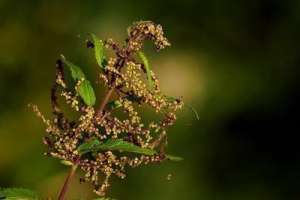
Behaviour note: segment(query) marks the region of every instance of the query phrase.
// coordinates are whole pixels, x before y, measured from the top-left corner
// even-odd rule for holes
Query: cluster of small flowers
[[[101,196],[105,195],[105,192],[109,186],[109,179],[113,173],[120,178],[125,178],[125,166],[136,167],[144,164],[160,162],[165,159],[164,152],[164,147],[166,143],[167,137],[166,133],[168,126],[172,126],[176,119],[176,111],[182,108],[183,102],[179,99],[170,99],[160,91],[158,81],[154,73],[151,71],[151,77],[154,85],[151,88],[147,83],[143,63],[137,61],[136,54],[142,47],[144,40],[149,39],[154,41],[155,46],[158,50],[162,49],[170,44],[164,36],[161,26],[149,21],[142,21],[134,24],[129,30],[127,43],[124,47],[120,47],[110,39],[105,42],[107,48],[111,48],[115,53],[115,57],[109,58],[104,70],[100,76],[106,86],[114,91],[116,98],[114,99],[120,103],[120,109],[127,115],[126,120],[116,116],[115,112],[106,105],[103,110],[97,110],[93,107],[85,105],[77,94],[74,93],[82,80],[78,81],[73,91],[68,89],[64,77],[62,61],[57,62],[56,80],[52,90],[51,97],[53,113],[55,116],[53,120],[47,120],[41,113],[36,106],[32,106],[34,110],[47,126],[47,134],[44,139],[44,143],[48,146],[48,150],[47,154],[60,159],[69,161],[77,165],[87,174],[80,181],[89,181],[94,185],[96,193]],[[121,139],[143,148],[153,149],[157,151],[157,155],[148,156],[144,155],[124,155],[124,153],[115,151],[106,151],[96,152],[88,156],[80,155],[77,149],[84,142],[95,138],[104,143],[108,139]],[[75,121],[69,121],[64,115],[59,107],[57,99],[58,87],[62,88],[60,94],[73,109],[81,113],[79,119]],[[154,121],[145,126],[141,117],[136,108],[144,105],[153,108],[157,114],[163,114],[161,121]],[[101,182],[101,175],[104,176]]]
[[[144,39],[148,39],[153,40],[157,50],[160,50],[168,46],[170,46],[170,44],[166,38],[164,37],[164,33],[161,25],[157,25],[150,21],[143,21],[141,22],[137,22],[131,27],[128,30],[129,37],[127,41],[128,41],[128,49],[131,51],[137,51],[141,49],[143,44]]]

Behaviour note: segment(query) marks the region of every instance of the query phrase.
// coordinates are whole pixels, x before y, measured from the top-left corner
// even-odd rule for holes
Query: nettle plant
[[[71,169],[60,192],[58,199],[64,200],[69,183],[78,167],[86,173],[79,181],[84,182],[90,182],[93,186],[95,193],[104,199],[107,190],[110,185],[110,177],[114,175],[123,179],[126,175],[126,168],[155,163],[159,163],[166,160],[178,161],[183,158],[169,155],[165,151],[167,140],[167,128],[173,125],[176,119],[176,111],[184,106],[181,99],[168,96],[160,90],[159,81],[151,69],[148,60],[142,51],[144,40],[150,40],[154,42],[155,49],[158,51],[171,45],[164,34],[161,26],[149,21],[139,21],[128,28],[128,36],[123,46],[110,39],[103,41],[97,38],[94,34],[90,34],[90,39],[86,41],[87,47],[93,49],[99,70],[99,78],[106,87],[108,91],[98,105],[92,84],[81,69],[63,56],[56,63],[56,75],[55,82],[51,90],[51,103],[54,117],[50,120],[45,118],[36,105],[31,105],[34,111],[42,120],[46,126],[46,135],[43,140],[48,149],[45,154],[60,159],[64,164],[71,165]],[[64,99],[67,105],[80,115],[75,121],[67,118],[59,104],[58,98]],[[156,112],[155,120],[146,123],[139,112],[145,106],[152,108]],[[69,71],[73,81],[66,81],[65,74],[65,66]],[[113,57],[107,57],[104,49],[113,50]]]

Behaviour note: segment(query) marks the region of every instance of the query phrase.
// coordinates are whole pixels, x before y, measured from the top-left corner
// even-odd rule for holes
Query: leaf
[[[175,156],[167,154],[166,153],[166,158],[171,161],[181,161],[184,159],[181,157]]]
[[[38,198],[37,194],[34,192],[30,190],[22,188],[2,188],[4,189],[0,189],[0,197],[1,199],[10,200],[37,200]]]
[[[114,200],[116,199],[107,198],[101,197],[103,198],[98,198],[92,200]]]
[[[92,86],[90,82],[87,80],[86,79],[84,74],[80,68],[69,61],[62,55],[61,56],[61,57],[63,61],[69,68],[70,69],[72,78],[76,81],[82,81],[78,87],[78,93],[81,97],[86,105],[91,106],[93,106],[95,103],[96,99],[94,91]]]
[[[81,154],[86,153],[91,151],[108,150],[116,150],[120,151],[136,153],[141,154],[149,155],[153,155],[157,152],[155,150],[144,148],[138,146],[128,142],[124,141],[121,139],[110,139],[103,143],[101,143],[97,140],[95,141],[91,141],[91,143],[89,144],[83,143],[85,144],[80,145],[78,149],[78,150]],[[85,148],[82,147],[82,145],[84,145]]]
[[[153,81],[151,75],[151,71],[148,60],[143,52],[139,51],[137,52],[139,57],[142,61],[144,65],[146,71],[147,77],[148,82],[151,89],[152,89],[154,84],[153,85]]]
[[[6,198],[3,192],[0,191],[0,199],[5,199]]]
[[[83,79],[85,79],[85,76],[80,67],[77,66],[69,61],[62,55],[61,56],[62,61],[69,67],[69,70],[70,68],[72,78],[76,81]]]
[[[115,101],[111,101],[107,103],[108,107],[113,110],[114,109],[118,109],[116,108],[122,107],[122,105],[120,101],[118,100],[113,100]]]
[[[187,104],[186,106],[193,112],[195,116],[198,121],[200,120],[197,110],[192,106]]]
[[[96,98],[93,88],[91,85],[90,81],[86,80],[83,80],[78,87],[78,93],[81,97],[86,105],[91,106],[93,106],[95,104]]]
[[[74,164],[70,161],[66,160],[61,160],[61,162],[60,160],[61,164],[68,166],[72,166]]]
[[[103,68],[105,68],[108,64],[108,62],[106,58],[105,59],[105,55],[104,57],[101,64],[102,64]]]
[[[104,143],[98,146],[99,149],[106,150],[116,150],[130,152],[142,154],[149,155],[153,155],[157,152],[151,149],[148,149],[140,147],[131,143],[124,141],[121,139],[109,139]]]
[[[92,149],[96,147],[96,146],[101,144],[99,140],[95,139],[87,142],[85,142],[79,146],[77,150],[80,154],[84,154],[92,151]]]
[[[103,65],[104,57],[104,45],[102,40],[98,39],[96,35],[95,34],[91,34],[92,39],[93,41],[95,53],[95,57],[98,64],[103,70],[106,67]]]

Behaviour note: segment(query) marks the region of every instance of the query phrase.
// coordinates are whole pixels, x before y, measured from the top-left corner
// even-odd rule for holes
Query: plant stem
[[[65,198],[66,193],[71,180],[75,173],[78,166],[79,158],[78,158],[74,164],[75,165],[72,165],[71,169],[68,175],[65,180],[64,184],[59,194],[58,200],[64,200]]]
[[[97,111],[97,115],[100,116],[101,116],[104,109],[109,100],[109,99],[111,96],[114,90],[113,86],[111,89],[110,87],[110,89],[104,98],[98,110]]]

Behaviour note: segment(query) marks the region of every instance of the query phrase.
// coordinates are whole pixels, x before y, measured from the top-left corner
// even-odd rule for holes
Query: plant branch
[[[110,88],[110,89],[104,98],[98,110],[97,111],[97,116],[101,116],[103,113],[101,112],[103,112],[105,107],[109,100],[114,90],[114,88]]]
[[[68,187],[72,178],[74,175],[78,166],[79,158],[75,161],[75,162],[73,166],[72,166],[70,171],[68,175],[65,180],[64,184],[59,194],[58,200],[64,200],[65,198],[66,193],[68,189]]]

